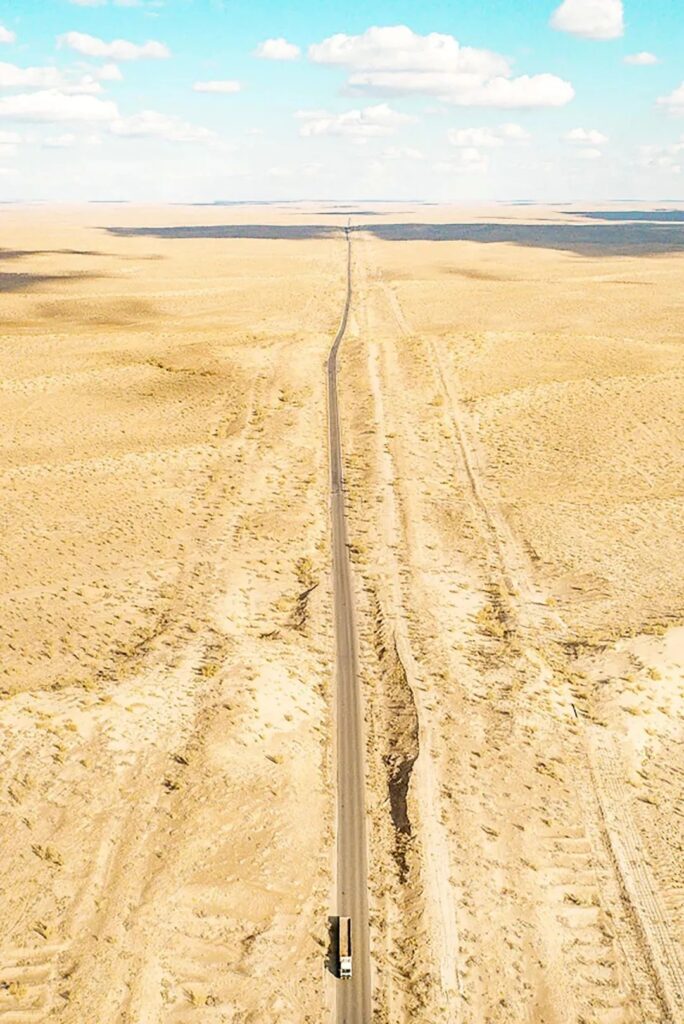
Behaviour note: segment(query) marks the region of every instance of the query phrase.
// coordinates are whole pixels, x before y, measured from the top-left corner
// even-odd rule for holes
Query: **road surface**
[[[353,977],[349,980],[337,980],[336,1024],[369,1024],[371,1017],[370,959],[367,885],[367,851],[365,797],[365,751],[363,721],[358,674],[357,642],[345,513],[345,498],[337,388],[337,355],[346,331],[352,292],[351,281],[351,235],[347,228],[347,294],[341,323],[329,355],[327,366],[329,433],[329,455],[331,471],[331,501],[334,611],[336,642],[336,691],[337,841],[337,915],[352,917]]]

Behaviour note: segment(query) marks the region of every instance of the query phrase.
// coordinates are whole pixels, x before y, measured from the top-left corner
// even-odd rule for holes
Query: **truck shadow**
[[[325,963],[327,971],[336,978],[339,978],[339,916],[328,916],[328,946]]]

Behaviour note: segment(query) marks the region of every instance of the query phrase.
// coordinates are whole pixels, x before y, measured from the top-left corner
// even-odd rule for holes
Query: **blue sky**
[[[420,4],[382,0],[362,2],[239,0],[0,0],[0,195],[1,199],[177,201],[289,198],[424,199],[438,201],[506,199],[579,200],[684,198],[684,10],[679,0],[423,0]]]

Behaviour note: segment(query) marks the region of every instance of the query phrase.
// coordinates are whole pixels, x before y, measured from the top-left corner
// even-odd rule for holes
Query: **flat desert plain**
[[[146,208],[120,205],[1,207],[0,304],[2,532],[0,710],[0,1024],[266,1024],[330,1020],[336,983],[329,972],[328,915],[334,912],[334,663],[325,361],[339,322],[346,292],[346,222],[351,217],[353,302],[338,371],[366,740],[374,1022],[383,1024],[680,1024],[684,1017],[684,534],[683,520],[684,226],[635,209],[299,205]]]

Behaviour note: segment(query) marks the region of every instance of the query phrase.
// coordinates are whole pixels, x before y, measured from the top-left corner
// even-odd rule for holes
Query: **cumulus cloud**
[[[662,170],[676,174],[681,174],[684,161],[684,138],[680,142],[666,146],[658,146],[648,145],[640,147],[640,164],[649,169]]]
[[[386,148],[382,153],[383,159],[390,160],[414,160],[421,161],[425,159],[425,155],[422,151],[412,147],[391,146]]]
[[[404,25],[386,27],[373,27],[356,36],[337,34],[309,47],[309,58],[316,63],[346,67],[349,71],[348,85],[356,91],[391,94],[420,93],[436,96],[445,102],[463,106],[488,106],[504,108],[562,106],[575,96],[572,84],[552,74],[514,76],[508,59],[492,51],[462,46],[453,36],[435,33],[421,36]]]
[[[520,125],[513,123],[507,123],[500,126],[499,129],[500,134],[506,139],[514,141],[528,141],[531,137],[530,133]]]
[[[167,46],[160,42],[151,40],[143,44],[136,44],[126,40],[118,39],[108,42],[97,37],[82,33],[73,31],[60,35],[57,40],[58,47],[70,49],[87,56],[98,58],[105,58],[116,61],[126,61],[142,59],[164,59],[172,56]]]
[[[97,70],[97,77],[103,81],[121,81],[123,76],[118,66],[112,63],[107,63]]]
[[[659,58],[653,53],[646,51],[642,51],[637,53],[625,56],[623,60],[624,63],[630,65],[643,66],[654,65],[660,63]]]
[[[6,44],[10,44],[16,42],[16,35],[14,31],[9,30],[1,24],[0,27],[0,43]]]
[[[11,157],[17,154],[17,146],[21,139],[20,135],[15,132],[0,131],[0,155],[7,157]]]
[[[333,135],[364,139],[393,134],[399,126],[415,119],[409,116],[396,111],[385,103],[360,109],[352,110],[339,114],[330,113],[322,110],[300,111],[295,115],[301,122],[300,135],[305,136]]]
[[[589,130],[581,128],[575,128],[568,132],[564,137],[565,140],[576,145],[583,146],[589,145],[594,147],[602,145],[608,142],[607,136],[595,129]]]
[[[298,59],[301,53],[300,47],[291,43],[281,36],[277,38],[270,38],[260,43],[254,52],[254,56],[261,59],[273,60],[290,61]]]
[[[609,40],[621,37],[624,33],[624,16],[622,0],[564,0],[553,13],[550,24],[556,30],[595,40]]]
[[[486,147],[484,148],[497,147],[503,145],[503,140],[492,130],[488,128],[468,128],[464,129],[452,130],[447,133],[448,138],[452,145],[459,147]]]
[[[54,67],[30,67],[22,68],[13,64],[0,62],[0,88],[6,89],[11,88],[57,88],[63,83],[63,77],[60,71]]]
[[[73,146],[77,140],[77,136],[72,133],[64,133],[57,136],[53,136],[45,138],[42,143],[43,147],[56,149],[69,148]]]
[[[309,58],[316,63],[335,64],[351,68],[381,70],[442,71],[480,74],[489,77],[509,72],[509,64],[507,59],[491,51],[461,46],[453,36],[433,33],[424,36],[414,33],[408,26],[398,25],[387,27],[373,27],[356,36],[337,34],[309,47]]]
[[[658,99],[658,104],[666,108],[671,113],[677,115],[684,115],[684,81],[670,94]]]
[[[588,160],[596,160],[602,157],[602,152],[600,149],[583,147],[577,151],[576,156],[581,159]]]
[[[11,63],[0,62],[0,89],[58,89],[66,93],[95,94],[102,91],[102,86],[93,75],[87,74],[77,78],[71,78],[58,69],[52,66],[46,66],[20,67]]]
[[[110,129],[113,134],[121,137],[136,138],[144,137],[161,139],[174,142],[210,142],[216,138],[215,133],[205,128],[196,126],[186,122],[176,117],[151,110],[146,110],[128,117],[119,117],[110,124]]]
[[[193,90],[200,93],[233,94],[241,91],[242,87],[240,82],[235,80],[214,80],[210,81],[199,81],[194,83]]]
[[[490,165],[490,159],[488,155],[483,153],[476,147],[465,147],[459,151],[456,160],[438,162],[434,166],[434,170],[440,173],[451,173],[455,174],[474,173],[487,173]]]
[[[531,135],[519,124],[507,123],[494,128],[471,128],[450,130],[447,134],[450,143],[456,147],[495,148],[501,147],[508,141],[528,141]]]
[[[0,119],[42,123],[80,121],[110,121],[118,116],[118,110],[113,102],[103,100],[91,95],[69,94],[53,89],[29,93],[22,93],[0,98]]]

